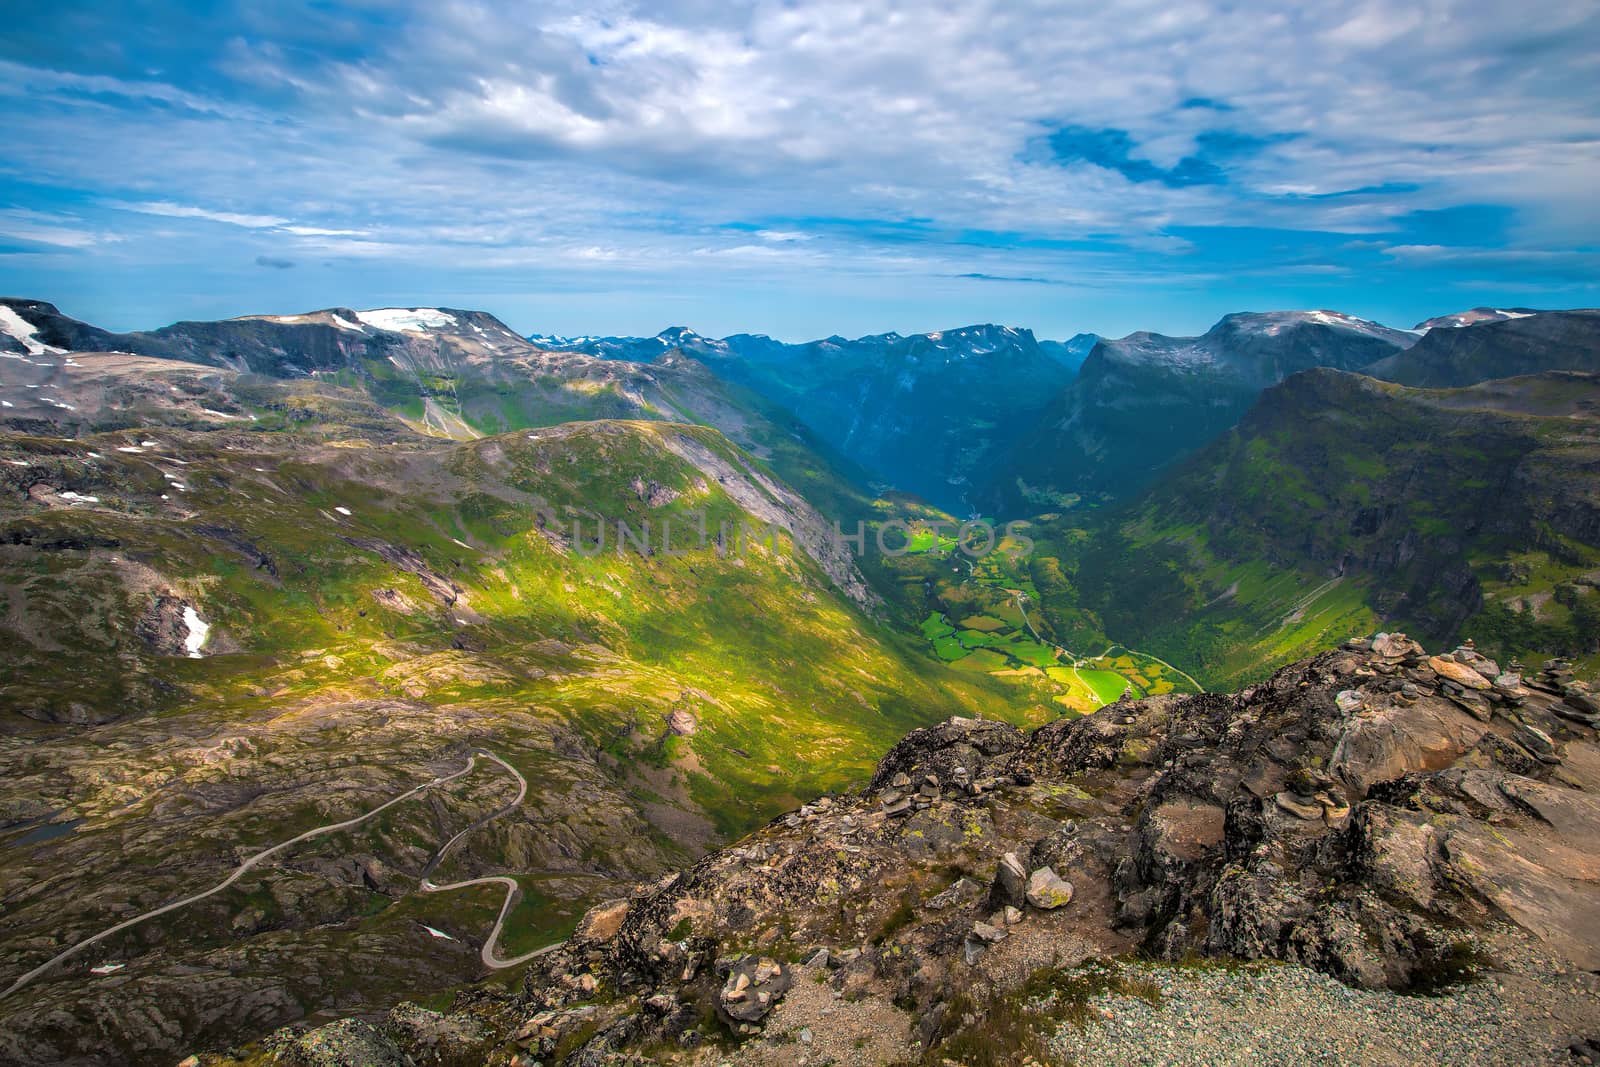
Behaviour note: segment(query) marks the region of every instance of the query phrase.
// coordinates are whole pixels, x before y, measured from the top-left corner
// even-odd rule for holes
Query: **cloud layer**
[[[507,5],[449,2],[383,9],[319,4],[158,6],[159,17],[107,16],[94,4],[55,3],[21,14],[0,46],[0,101],[10,133],[0,169],[0,273],[12,291],[46,283],[130,315],[125,278],[146,280],[145,313],[231,313],[289,300],[325,304],[464,295],[529,317],[527,329],[641,329],[650,320],[823,334],[880,308],[872,329],[950,325],[941,315],[1019,316],[1045,328],[1191,327],[1215,310],[1263,300],[1333,304],[1396,316],[1498,295],[1521,302],[1592,303],[1600,265],[1600,9],[1588,0],[1261,3],[1119,2],[1114,9],[1040,2],[683,2]],[[552,319],[610,309],[612,321]],[[290,261],[307,270],[260,271]]]

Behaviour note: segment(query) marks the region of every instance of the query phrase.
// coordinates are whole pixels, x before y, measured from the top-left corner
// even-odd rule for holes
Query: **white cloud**
[[[262,229],[286,226],[290,220],[274,216],[232,212],[222,212],[166,201],[114,203],[110,205],[124,210],[145,214],[176,218],[188,218],[201,219],[254,229]]]
[[[368,235],[369,231],[356,229],[335,229],[296,225],[285,225],[281,227],[284,232],[298,236],[313,237],[358,237]]]
[[[102,204],[203,229],[208,221],[246,231],[207,238],[251,243],[249,255],[286,252],[455,269],[516,269],[543,263],[658,272],[688,256],[704,271],[763,269],[1058,276],[1114,285],[1162,263],[1191,279],[1220,269],[1181,262],[1202,250],[1177,227],[1258,227],[1393,236],[1407,212],[1494,203],[1515,209],[1513,238],[1536,250],[1600,243],[1593,175],[1600,170],[1600,95],[1580,90],[1600,80],[1600,10],[1589,0],[1334,0],[1285,6],[1264,1],[1126,0],[1114,12],[1044,0],[818,0],[740,4],[555,0],[523,7],[457,0],[397,10],[376,33],[352,17],[280,45],[267,26],[196,56],[193,81],[175,63],[142,78],[63,73],[0,62],[0,101],[9,121],[10,172],[105,196]],[[1127,132],[1129,159],[1172,173],[1221,132],[1247,146],[1215,157],[1226,182],[1187,184],[1138,179],[1138,169],[1059,163],[1044,145],[1060,126]],[[13,226],[56,229],[63,248],[124,226],[119,217],[76,223],[10,219]],[[1007,234],[1057,245],[1004,247]]]
[[[117,235],[84,227],[81,220],[73,216],[58,215],[26,209],[0,210],[0,236],[22,241],[69,249],[83,249],[116,242],[120,239]]]

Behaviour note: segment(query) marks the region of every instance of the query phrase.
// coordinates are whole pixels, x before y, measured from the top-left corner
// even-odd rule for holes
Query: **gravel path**
[[[1300,967],[1270,964],[1233,968],[1170,968],[1130,966],[1128,972],[1158,983],[1162,992],[1159,1005],[1121,994],[1091,1002],[1101,1018],[1083,1029],[1065,1025],[1052,1043],[1064,1064],[1162,1065],[1166,1067],[1439,1064],[1492,1067],[1513,1064],[1573,1064],[1566,1045],[1574,1035],[1600,1033],[1600,978],[1526,951],[1504,971],[1433,997],[1411,997],[1352,989],[1324,975]]]

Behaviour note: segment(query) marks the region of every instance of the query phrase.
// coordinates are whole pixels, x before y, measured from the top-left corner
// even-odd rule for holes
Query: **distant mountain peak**
[[[1484,322],[1493,322],[1530,317],[1540,313],[1537,309],[1523,308],[1504,309],[1485,306],[1480,306],[1468,310],[1427,319],[1417,324],[1413,330],[1422,331],[1439,328],[1461,328]]]

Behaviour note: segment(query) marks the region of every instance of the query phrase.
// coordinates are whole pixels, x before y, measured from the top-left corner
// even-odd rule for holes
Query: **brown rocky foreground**
[[[1519,990],[1517,1027],[1497,1023],[1488,1062],[1581,1062],[1600,1030],[1600,703],[1558,660],[1529,675],[1464,648],[1434,657],[1400,634],[1381,635],[1288,667],[1238,695],[1169,696],[1122,703],[1025,733],[1002,723],[957,719],[909,734],[888,753],[864,792],[818,799],[692,867],[591,911],[571,942],[534,965],[518,991],[465,994],[443,1015],[403,1005],[387,1017],[275,1034],[245,1058],[287,1064],[992,1063],[1069,1061],[1058,1031],[1100,1026],[1118,1002],[1154,1013],[1151,1062],[1176,1062],[1187,1038],[1159,1022],[1163,994],[1236,978],[1274,1008],[1217,1045],[1218,1063],[1303,1023],[1259,988],[1262,970],[1222,961],[1282,961],[1367,1005],[1384,1037],[1352,1061],[1450,1062],[1451,1054],[1383,1018],[1408,1019],[1442,989]]]

